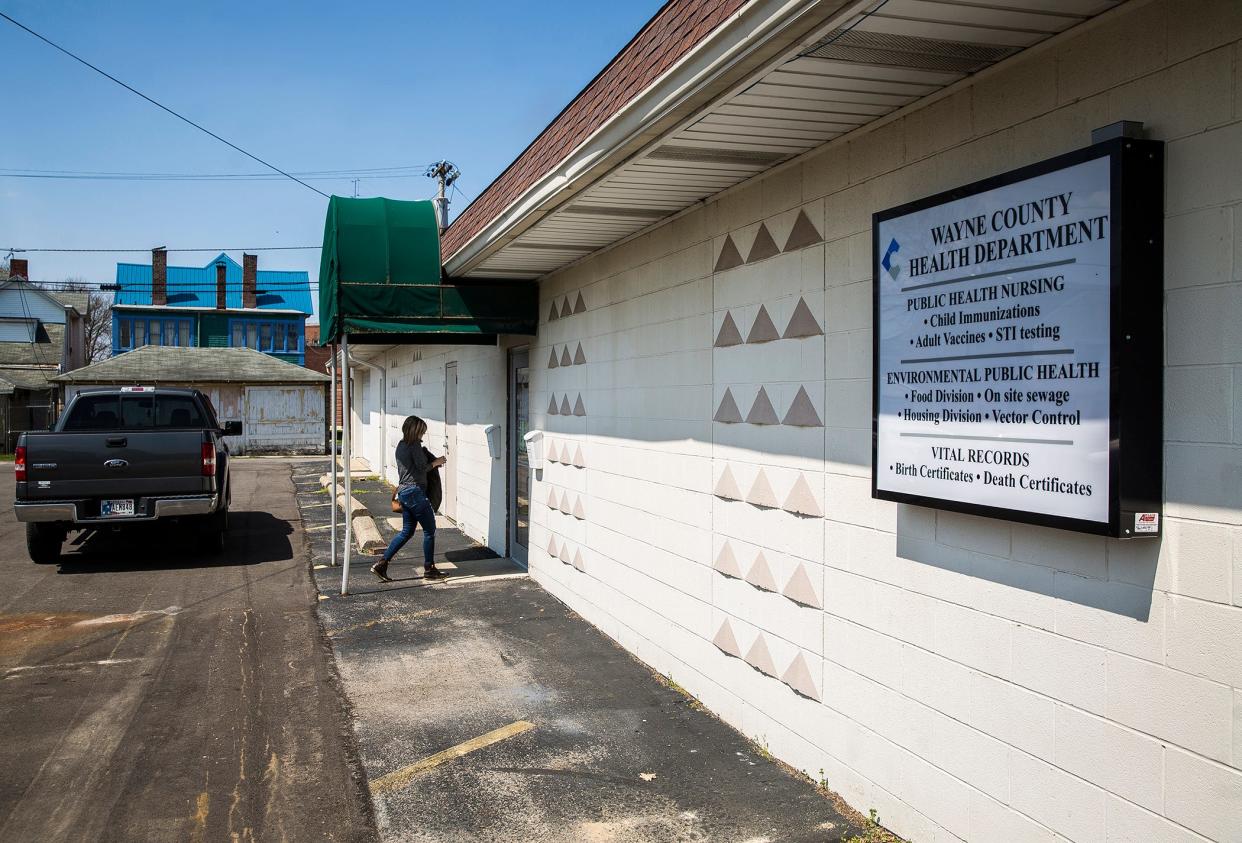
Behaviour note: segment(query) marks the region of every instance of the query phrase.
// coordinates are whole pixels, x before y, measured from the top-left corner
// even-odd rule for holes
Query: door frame
[[[459,475],[457,471],[458,418],[460,414],[458,386],[459,382],[459,372],[458,361],[452,360],[445,363],[444,435],[445,439],[445,455],[448,460],[444,474],[442,513],[456,524],[458,520],[458,508],[457,503]],[[449,407],[449,399],[451,389],[453,415],[450,434]],[[448,482],[450,475],[453,482]],[[450,450],[450,440],[453,446]]]
[[[517,376],[516,355],[525,353],[527,357],[526,366],[529,374],[531,345],[524,345],[508,349],[506,356],[506,422],[509,433],[506,451],[506,548],[508,557],[523,567],[529,567],[530,511],[533,503],[528,484],[528,524],[527,545],[521,546],[516,543],[518,483],[518,450],[521,433],[517,420],[516,394],[517,390]],[[528,395],[527,411],[529,420],[530,407]],[[525,551],[518,553],[517,547],[523,547]]]

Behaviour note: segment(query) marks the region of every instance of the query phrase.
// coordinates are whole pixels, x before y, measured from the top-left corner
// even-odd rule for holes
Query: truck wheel
[[[26,524],[26,537],[28,553],[32,561],[38,564],[56,564],[60,559],[61,546],[65,538],[65,531],[53,523],[41,523],[37,522]]]
[[[204,518],[203,526],[205,547],[214,554],[224,551],[228,525],[228,509],[226,508]]]

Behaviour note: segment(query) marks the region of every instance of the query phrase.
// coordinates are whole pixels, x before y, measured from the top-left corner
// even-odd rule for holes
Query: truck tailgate
[[[140,497],[154,495],[201,494],[212,490],[212,478],[203,477],[201,469],[203,433],[197,430],[166,430],[160,431],[37,433],[26,434],[27,466],[26,500],[51,500],[99,497]]]

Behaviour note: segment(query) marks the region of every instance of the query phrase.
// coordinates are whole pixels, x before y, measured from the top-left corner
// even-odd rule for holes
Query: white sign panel
[[[876,226],[876,393],[875,488],[878,497],[894,494],[1102,523],[1109,522],[1111,284],[1110,159],[1105,156],[892,217],[878,216]]]

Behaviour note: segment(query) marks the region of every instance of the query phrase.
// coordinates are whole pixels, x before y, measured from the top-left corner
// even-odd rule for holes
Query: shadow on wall
[[[1054,529],[897,504],[896,553],[899,558],[944,571],[975,578],[1006,588],[1015,589],[1147,622],[1151,614],[1158,561],[1165,538],[1118,540]],[[934,523],[934,535],[929,535],[928,522]]]

